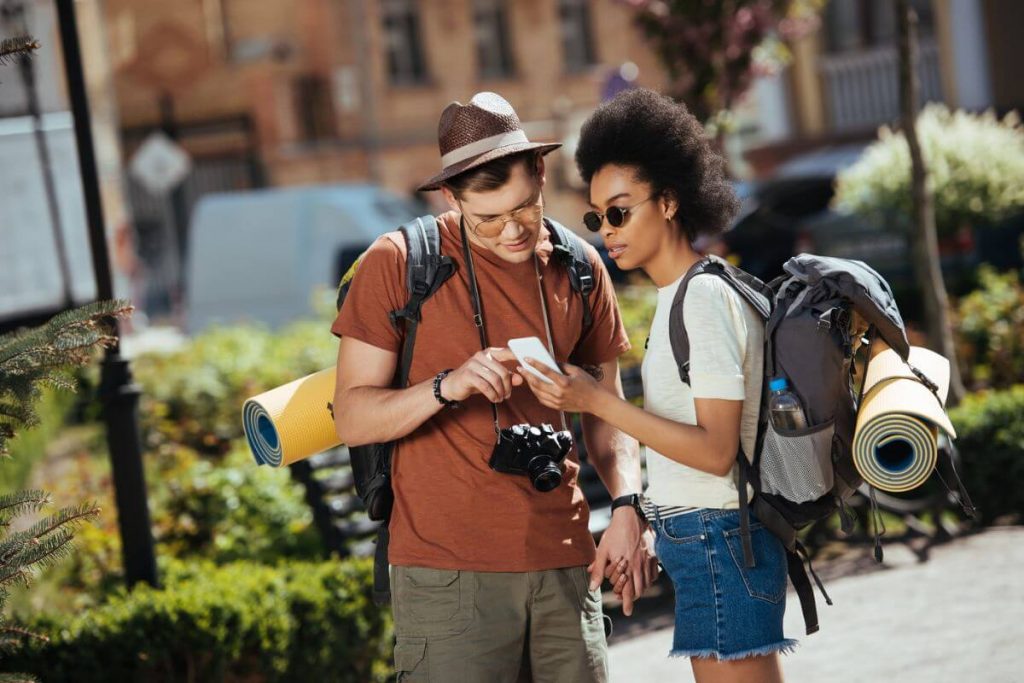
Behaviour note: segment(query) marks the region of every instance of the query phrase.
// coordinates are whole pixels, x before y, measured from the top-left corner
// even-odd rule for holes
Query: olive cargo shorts
[[[604,683],[608,680],[607,649],[599,590],[590,591],[585,566],[521,573],[495,573],[394,566],[390,570],[396,638],[394,657],[398,681],[446,683],[516,683],[528,680],[537,683]]]

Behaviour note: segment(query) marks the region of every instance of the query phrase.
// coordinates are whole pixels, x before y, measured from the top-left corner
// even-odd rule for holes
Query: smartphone
[[[526,358],[531,358],[547,366],[559,374],[563,374],[561,370],[539,338],[531,337],[510,339],[507,346],[515,355],[523,368],[545,382],[552,383],[552,381],[530,365],[526,363]]]

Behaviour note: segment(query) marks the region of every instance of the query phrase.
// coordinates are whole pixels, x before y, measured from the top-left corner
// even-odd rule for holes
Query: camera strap
[[[481,298],[479,292],[473,258],[463,217],[460,215],[460,226],[463,252],[467,267],[471,299],[474,309],[474,323],[478,330],[482,350],[486,350],[490,346],[486,334]],[[552,336],[537,255],[535,251],[533,255],[536,277],[540,298],[548,344],[549,353],[555,358]],[[497,404],[491,403],[494,420],[496,437],[500,439],[501,430]],[[563,430],[568,430],[564,412],[559,411]]]

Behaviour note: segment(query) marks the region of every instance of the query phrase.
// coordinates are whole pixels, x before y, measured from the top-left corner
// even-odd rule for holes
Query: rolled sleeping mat
[[[248,399],[243,405],[242,414],[244,431],[257,464],[282,467],[316,454],[340,444],[335,428],[332,412],[332,404],[335,386],[336,368],[332,367],[291,382]]]
[[[876,340],[882,346],[874,349],[868,366],[863,397],[858,413],[853,442],[854,465],[866,482],[877,489],[889,492],[904,492],[920,486],[929,478],[937,463],[939,429],[955,439],[955,431],[944,408],[949,385],[949,360],[925,348],[911,346],[909,363],[938,386],[938,398],[911,370],[897,353]]]

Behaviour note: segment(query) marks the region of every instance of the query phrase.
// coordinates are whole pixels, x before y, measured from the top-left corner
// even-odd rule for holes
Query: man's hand
[[[502,363],[516,360],[515,354],[504,348],[490,348],[476,353],[458,368],[454,370],[442,380],[441,393],[446,400],[462,401],[477,393],[481,394],[493,403],[499,403],[509,398],[513,387],[523,384],[523,378],[505,367]]]
[[[635,511],[629,507],[621,507],[612,512],[612,518],[601,539],[594,562],[588,566],[591,590],[598,588],[604,578],[615,579],[623,572],[616,572],[624,562],[626,564],[624,571],[628,572],[641,540],[641,522]],[[633,590],[622,590],[623,610],[627,616],[632,615]]]
[[[661,570],[654,549],[655,536],[652,528],[648,526],[641,535],[640,542],[633,556],[628,560],[621,561],[615,568],[609,579],[616,595],[620,597],[625,605],[628,591],[628,598],[631,602],[641,597],[656,580]]]

